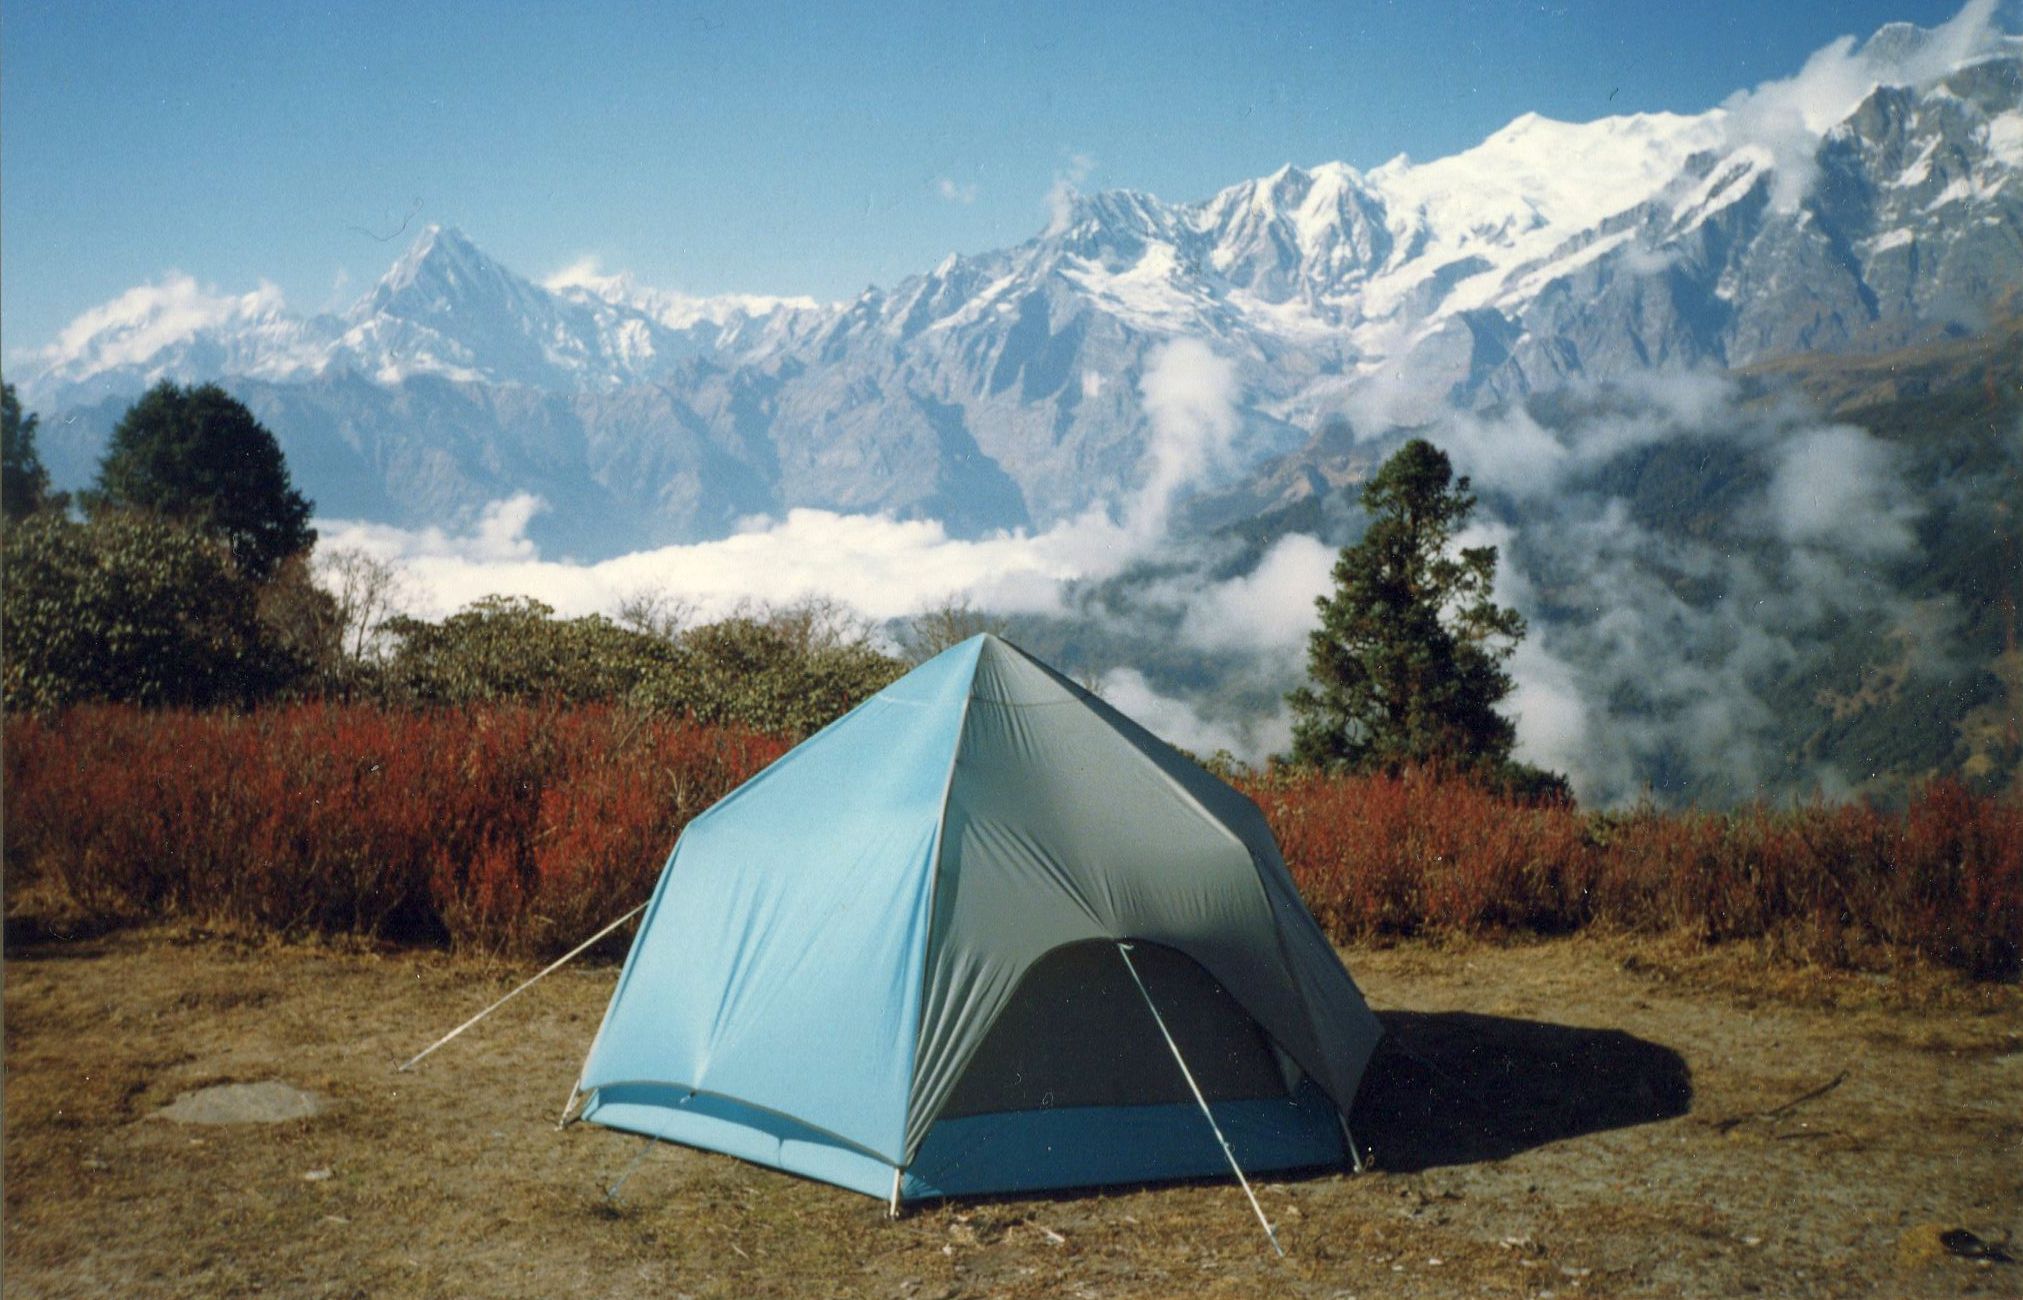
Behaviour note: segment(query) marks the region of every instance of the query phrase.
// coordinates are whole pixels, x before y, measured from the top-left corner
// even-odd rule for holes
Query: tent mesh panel
[[[942,1118],[1045,1108],[1192,1103],[1192,1096],[1116,948],[1107,942],[1067,944],[1032,965],[963,1075],[942,1114]],[[1199,964],[1176,950],[1137,942],[1131,952],[1154,1000],[1208,1100],[1287,1097],[1291,1085],[1262,1029]]]

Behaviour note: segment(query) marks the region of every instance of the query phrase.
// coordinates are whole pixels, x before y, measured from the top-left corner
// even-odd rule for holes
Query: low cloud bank
[[[1895,450],[1857,427],[1822,420],[1800,406],[1744,401],[1724,377],[1683,374],[1572,395],[1549,421],[1521,408],[1497,413],[1450,412],[1419,432],[1447,450],[1482,498],[1466,543],[1500,547],[1499,598],[1525,614],[1532,628],[1510,664],[1520,757],[1568,775],[1582,799],[1606,805],[1646,794],[1741,798],[1768,781],[1842,789],[1866,773],[1791,768],[1788,727],[1794,691],[1837,640],[1902,638],[1913,674],[1938,669],[1947,610],[1903,596],[1921,510]],[[460,528],[408,530],[345,520],[319,520],[325,547],[356,547],[399,563],[413,579],[416,612],[438,617],[489,593],[530,594],[568,615],[613,611],[629,594],[664,590],[711,619],[755,601],[834,597],[874,620],[902,620],[954,597],[1000,616],[1040,616],[1110,656],[1076,664],[1116,706],[1175,743],[1203,753],[1225,748],[1253,762],[1286,748],[1291,728],[1282,693],[1304,678],[1306,643],[1343,537],[1291,533],[1254,548],[1231,538],[1174,538],[1168,528],[1174,504],[1227,458],[1241,408],[1234,367],[1201,344],[1183,340],[1149,354],[1139,388],[1151,426],[1140,486],[1114,511],[1095,509],[1044,532],[955,538],[938,522],[797,509],[721,539],[580,564],[544,559],[525,533],[543,503],[526,494],[496,503]]]

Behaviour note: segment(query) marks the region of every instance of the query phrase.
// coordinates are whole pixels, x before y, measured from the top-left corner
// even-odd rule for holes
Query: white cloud
[[[255,290],[241,295],[220,294],[200,286],[191,276],[172,271],[159,281],[137,286],[75,318],[38,357],[49,369],[74,368],[90,373],[121,366],[143,364],[165,348],[227,323],[277,317],[286,309],[281,289],[263,279]]]
[[[1891,555],[1907,552],[1914,543],[1911,525],[1915,517],[1906,504],[1894,499],[1899,477],[1890,448],[1857,427],[1834,426],[1808,431],[1793,440],[1785,450],[1770,487],[1769,502],[1777,530],[1794,544],[1826,544],[1860,555]]]
[[[1258,763],[1270,754],[1289,749],[1291,735],[1289,718],[1282,710],[1263,719],[1242,724],[1205,718],[1192,703],[1159,693],[1137,670],[1121,667],[1104,674],[1097,689],[1106,702],[1167,742],[1206,758],[1223,749],[1247,762]]]
[[[1054,609],[1061,582],[1082,575],[1101,548],[1101,538],[1070,526],[1037,536],[1013,532],[975,540],[951,538],[940,523],[799,509],[723,539],[638,552],[591,564],[542,559],[524,531],[542,503],[524,494],[489,506],[467,532],[452,534],[438,528],[411,530],[347,520],[318,520],[323,545],[357,548],[401,563],[415,577],[421,612],[439,616],[488,594],[526,594],[543,600],[568,616],[611,611],[627,593],[644,588],[663,589],[696,603],[701,616],[722,616],[750,599],[786,601],[817,594],[830,594],[876,620],[906,616],[951,593],[964,593],[993,609]]]
[[[625,285],[625,276],[604,273],[601,258],[595,254],[583,254],[542,280],[543,287],[556,292],[571,288],[582,288],[601,295]]]
[[[1764,82],[1751,90],[1738,92],[1723,103],[1726,131],[1731,149],[1753,145],[1766,149],[1776,163],[1771,202],[1781,211],[1793,211],[1817,178],[1816,150],[1822,136],[1849,115],[1878,85],[1921,85],[1931,82],[1964,61],[1997,49],[2005,37],[1995,22],[1996,0],[1968,0],[1955,17],[1934,29],[1920,42],[1872,42],[1858,47],[1854,38],[1846,35],[1814,53],[1795,76]]]
[[[948,177],[937,177],[934,183],[936,193],[942,200],[966,206],[974,204],[979,195],[979,186],[974,183],[960,183]]]
[[[1187,603],[1181,633],[1191,643],[1212,651],[1299,652],[1318,620],[1314,600],[1332,589],[1332,569],[1338,550],[1307,534],[1291,534],[1274,543],[1251,572],[1208,587]]]
[[[1164,533],[1170,509],[1183,489],[1198,482],[1226,456],[1239,424],[1236,402],[1240,392],[1235,365],[1196,339],[1182,338],[1164,344],[1151,354],[1140,387],[1144,408],[1151,422],[1147,476],[1128,515],[1138,536],[1150,538]]]
[[[1064,233],[1072,219],[1074,201],[1079,192],[1077,188],[1095,167],[1095,160],[1089,154],[1077,152],[1071,155],[1066,165],[1057,172],[1045,195],[1044,204],[1049,219],[1044,233],[1050,236]]]

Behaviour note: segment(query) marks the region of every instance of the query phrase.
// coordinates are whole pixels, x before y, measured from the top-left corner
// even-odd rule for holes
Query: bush
[[[0,601],[6,643],[0,685],[7,708],[53,708],[90,699],[181,706],[252,703],[304,678],[318,657],[313,608],[320,596],[299,582],[271,593],[241,574],[226,543],[192,526],[143,514],[110,512],[81,524],[47,511],[9,526],[0,547],[6,583]],[[262,614],[289,610],[285,628]]]
[[[10,719],[3,743],[8,906],[33,897],[76,915],[110,922],[164,916],[267,930],[352,934],[541,956],[561,951],[646,895],[683,824],[786,750],[784,738],[616,708],[500,706],[418,712],[318,704],[267,708],[243,715],[101,706]],[[1791,961],[1850,968],[1928,961],[1987,978],[2015,977],[2023,949],[2023,808],[1943,780],[1924,787],[1901,813],[1860,805],[1584,815],[1565,802],[1515,803],[1473,783],[1410,770],[1395,776],[1331,777],[1277,772],[1240,778],[1267,816],[1299,888],[1326,931],[1340,943],[1390,935],[1559,933],[1589,927],[1717,942],[1756,940]]]
[[[1384,935],[1551,933],[1598,925],[1625,932],[1690,935],[1705,943],[1762,940],[1792,960],[1851,968],[1904,959],[1934,962],[1983,977],[2013,977],[2023,953],[2023,806],[1979,795],[1948,779],[1930,783],[1898,814],[1863,804],[1776,809],[1759,805],[1727,813],[1641,809],[1622,814],[1583,814],[1564,801],[1516,802],[1475,784],[1416,771],[1394,776],[1330,777],[1281,771],[1243,781],[1271,823],[1296,882],[1325,929],[1339,942]]]
[[[783,752],[782,742],[745,731],[642,718],[619,710],[505,707],[463,712],[395,712],[355,705],[302,704],[239,715],[89,706],[56,716],[11,719],[5,735],[6,862],[10,904],[37,893],[74,915],[115,922],[164,917],[283,933],[345,934],[537,955],[561,951],[645,896],[685,822]]]
[[[416,706],[456,706],[513,701],[557,704],[609,703],[627,698],[650,676],[667,670],[676,655],[671,643],[620,627],[601,616],[559,620],[550,606],[530,598],[493,596],[479,601],[437,624],[403,616],[386,621],[385,630],[394,643],[384,668],[381,690],[388,703]]]
[[[493,597],[476,603],[438,624],[402,617],[385,624],[394,646],[381,671],[380,695],[388,704],[434,706],[505,702],[620,704],[654,713],[796,736],[818,729],[897,678],[904,666],[872,646],[858,630],[835,623],[832,611],[810,605],[739,615],[670,638],[620,626],[600,616],[560,620],[549,606],[530,599]]]
[[[823,640],[792,620],[735,617],[694,629],[682,638],[677,656],[665,669],[647,676],[634,699],[645,708],[687,715],[701,721],[725,723],[798,736],[815,731],[893,681],[902,673],[905,666],[860,640]]]

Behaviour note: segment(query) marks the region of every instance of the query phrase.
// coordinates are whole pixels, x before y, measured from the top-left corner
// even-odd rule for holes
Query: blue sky
[[[1743,87],[1795,72],[1814,48],[1898,18],[1932,26],[1958,9],[1952,1],[1799,0],[1666,6],[1613,3],[1256,3],[865,5],[290,3],[105,4],[11,0],[0,11],[0,325],[8,352],[41,344],[81,310],[173,269],[227,292],[272,279],[301,311],[349,303],[429,220],[456,224],[508,265],[537,278],[589,254],[650,284],[699,293],[746,291],[840,297],[930,266],[943,254],[1017,243],[1044,224],[1043,196],[1057,178],[1087,168],[1083,188],[1126,186],[1187,200],[1290,161],[1375,165],[1403,151],[1422,160],[1463,149],[1527,109],[1571,121],[1640,110],[1700,111]]]

